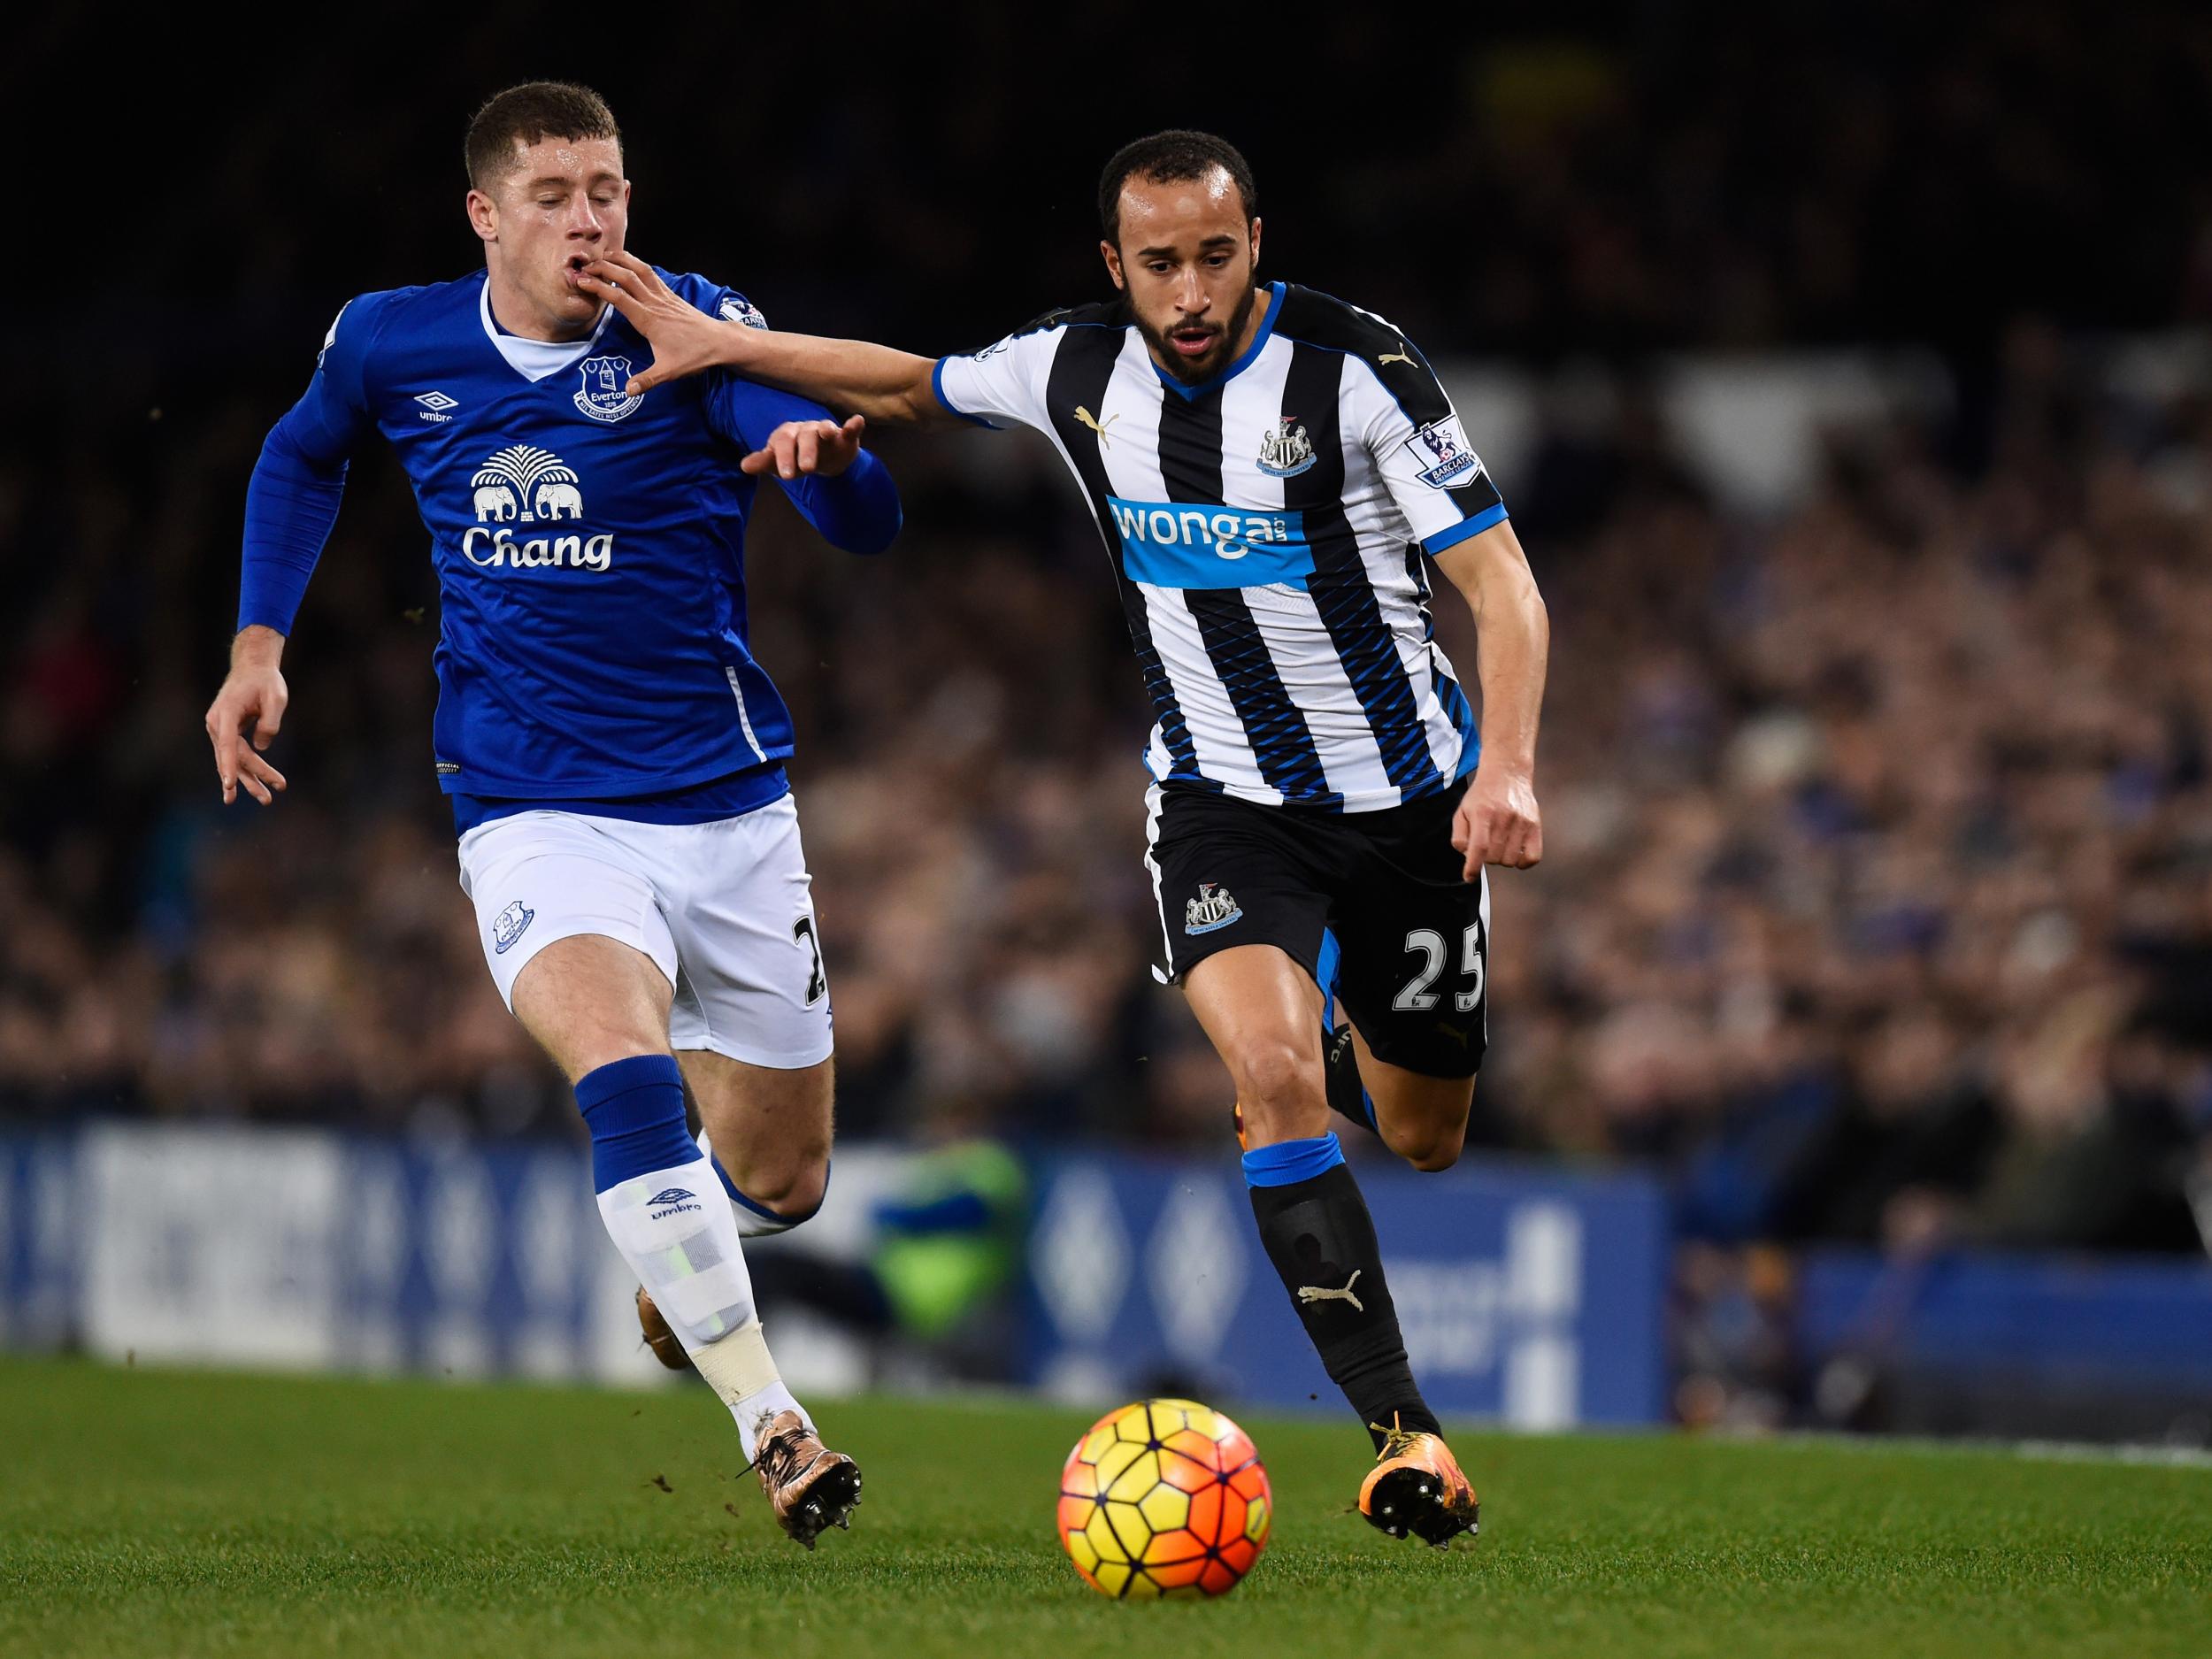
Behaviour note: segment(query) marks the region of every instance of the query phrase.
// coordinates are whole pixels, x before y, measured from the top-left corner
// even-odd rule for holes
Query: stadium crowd
[[[1721,511],[1629,388],[1609,426],[1550,429],[1505,490],[1552,607],[1555,645],[1539,773],[1549,849],[1540,871],[1497,879],[1492,1040],[1471,1143],[1663,1165],[1697,1236],[2197,1248],[2189,1197],[2212,1211],[2212,422],[2200,400],[2115,398],[2067,334],[1999,323],[2035,303],[2064,323],[2172,324],[2212,313],[2212,201],[2185,168],[2212,34],[2177,7],[2084,38],[2032,6],[1978,26],[1895,5],[1853,14],[1852,49],[1764,80],[1758,41],[1674,31],[1640,52],[1522,42],[1399,58],[1349,24],[1333,47],[1350,96],[1405,108],[1400,68],[1464,114],[1426,147],[1252,142],[1292,265],[1395,316],[1437,356],[1738,346],[1814,339],[1930,338],[1951,356],[1958,418],[1839,434],[1821,488],[1773,521]],[[76,328],[90,373],[55,389],[57,420],[0,456],[0,526],[12,599],[0,617],[0,1116],[40,1122],[89,1112],[233,1117],[496,1134],[574,1133],[572,1102],[500,1006],[482,966],[426,754],[436,600],[411,499],[387,457],[362,460],[291,649],[280,805],[220,810],[199,725],[228,629],[243,480],[339,298],[462,268],[449,193],[466,88],[442,126],[361,94],[383,49],[365,42],[351,81],[312,83],[364,123],[334,150],[299,143],[305,81],[213,137],[221,191],[188,204],[234,257],[134,291],[153,325],[222,307],[226,346]],[[1007,1134],[1224,1140],[1229,1085],[1177,998],[1151,984],[1158,922],[1141,864],[1140,688],[1094,530],[1041,447],[964,435],[887,439],[910,527],[883,560],[828,555],[778,504],[762,511],[752,551],[757,648],[797,716],[799,795],[836,996],[843,1133],[895,1133],[949,1101],[991,1112]],[[937,138],[954,173],[1002,163],[1042,195],[1034,282],[964,284],[983,252],[971,207],[864,98],[806,151],[806,170],[716,187],[780,231],[740,278],[779,319],[949,349],[1095,287],[1081,192],[1034,180],[1048,88],[979,73],[995,90],[951,110]],[[410,198],[373,246],[253,204],[353,197],[396,157]],[[664,176],[704,183],[699,122],[740,118],[678,89],[637,144]],[[1388,230],[1472,215],[1484,245],[1435,281]],[[653,257],[714,267],[697,209],[672,192]],[[1440,626],[1470,671],[1472,633],[1447,593]],[[2143,155],[2116,197],[2094,157]],[[757,121],[811,90],[763,84]],[[1881,52],[1909,48],[1916,74],[1886,81]]]
[[[1548,440],[1517,492],[1556,628],[1540,774],[1550,838],[1540,872],[1497,879],[1494,1055],[1479,1095],[1476,1144],[1659,1160],[1675,1171],[1688,1225],[1703,1235],[2189,1245],[2187,1194],[2212,1148],[2212,420],[2201,406],[2113,407],[2024,334],[1988,473],[1966,482],[1902,425],[1840,438],[1818,495],[1772,525],[1721,515],[1634,417],[1601,439]],[[147,524],[119,479],[88,472],[66,519],[38,521],[27,479],[11,480],[8,534],[76,549],[9,657],[0,912],[0,1104],[15,1116],[124,1110],[558,1133],[573,1112],[494,997],[454,876],[450,836],[424,758],[432,623],[407,494],[382,474],[360,481],[296,636],[282,758],[294,786],[274,811],[218,806],[197,729],[209,653],[167,618],[196,611],[256,432],[242,407],[177,449]],[[1227,1082],[1176,999],[1149,981],[1157,925],[1141,866],[1138,689],[1100,551],[1047,454],[1020,439],[952,438],[895,445],[912,527],[891,556],[864,563],[826,553],[780,508],[764,515],[754,562],[760,650],[791,696],[803,741],[795,773],[833,968],[846,1133],[893,1132],[947,1096],[987,1102],[1009,1133],[1220,1139]],[[1595,520],[1578,534],[1541,530],[1563,479]],[[111,577],[127,560],[143,603],[119,610]],[[1448,594],[1444,632],[1463,661],[1474,649]]]

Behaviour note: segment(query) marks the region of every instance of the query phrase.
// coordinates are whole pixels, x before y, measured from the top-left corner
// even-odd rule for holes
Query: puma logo
[[[1395,362],[1404,363],[1409,365],[1415,365],[1416,360],[1406,347],[1406,342],[1401,338],[1401,351],[1379,357],[1378,365],[1381,366]]]
[[[1354,1293],[1353,1287],[1364,1270],[1356,1270],[1343,1288],[1300,1286],[1296,1297],[1302,1305],[1332,1300],[1347,1302],[1357,1311],[1363,1313],[1363,1305]]]
[[[1118,413],[1107,419],[1103,425],[1087,407],[1078,406],[1073,412],[1079,423],[1087,427],[1099,436],[1103,447],[1110,447],[1110,440],[1106,429],[1115,420],[1120,419]]]

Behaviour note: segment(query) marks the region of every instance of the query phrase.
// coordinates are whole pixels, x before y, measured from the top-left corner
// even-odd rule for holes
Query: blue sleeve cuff
[[[946,358],[941,357],[933,365],[932,372],[933,392],[940,404],[949,412],[968,422],[990,430],[999,430],[995,424],[981,417],[959,409],[950,402],[943,385],[943,373]]]
[[[865,556],[881,552],[892,543],[902,525],[902,507],[889,469],[872,451],[863,449],[851,468],[835,478],[810,477],[792,495],[795,504],[824,537],[842,550]]]
[[[1509,515],[1505,505],[1500,502],[1480,512],[1425,539],[1422,544],[1425,551],[1432,556],[1506,521]]]

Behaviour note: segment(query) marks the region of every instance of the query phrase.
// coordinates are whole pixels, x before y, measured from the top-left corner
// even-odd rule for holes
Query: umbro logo
[[[662,1190],[648,1201],[649,1219],[657,1221],[676,1214],[699,1210],[702,1207],[696,1201],[695,1194],[688,1189],[672,1187]]]
[[[438,389],[415,396],[414,401],[423,407],[419,412],[419,419],[433,422],[448,422],[453,418],[448,411],[457,407],[459,401]]]

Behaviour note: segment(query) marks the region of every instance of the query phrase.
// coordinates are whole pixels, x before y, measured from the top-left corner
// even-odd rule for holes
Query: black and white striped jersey
[[[1437,378],[1417,349],[1385,319],[1316,291],[1277,282],[1264,289],[1265,316],[1250,347],[1216,378],[1187,386],[1163,372],[1118,303],[1056,311],[983,350],[936,364],[935,392],[946,409],[988,426],[1000,418],[1035,427],[1051,439],[1088,495],[1120,581],[1128,622],[1157,719],[1146,759],[1156,779],[1187,782],[1253,802],[1364,812],[1438,793],[1474,767],[1477,749],[1471,705],[1434,637],[1423,558],[1502,522],[1507,512]]]

